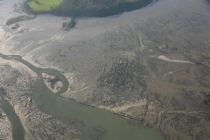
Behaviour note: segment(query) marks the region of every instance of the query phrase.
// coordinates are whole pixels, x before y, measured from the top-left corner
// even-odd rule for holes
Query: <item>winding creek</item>
[[[88,135],[90,135],[91,140],[164,140],[159,130],[145,127],[139,122],[133,121],[135,120],[130,120],[105,110],[83,105],[73,100],[63,98],[59,96],[59,94],[55,94],[49,89],[46,86],[41,78],[39,78],[32,88],[32,92],[31,97],[35,102],[40,110],[62,121],[75,120],[81,122],[85,127],[88,131]],[[16,61],[20,62],[25,65],[38,74],[43,73],[43,72],[49,74],[58,76],[60,78],[64,85],[63,89],[58,93],[62,93],[67,91],[69,85],[68,81],[62,73],[54,69],[44,68],[39,68],[34,66],[30,63],[22,58],[21,56],[15,55],[8,55],[0,54],[0,57],[7,60]],[[11,122],[16,129],[13,129],[13,133],[23,133],[19,136],[18,134],[13,140],[23,140],[24,131],[22,127],[12,120]],[[14,112],[7,114],[13,118],[17,118],[12,107],[9,107],[4,99],[3,101],[8,106],[3,106],[6,112]]]
[[[4,98],[4,94],[6,94],[4,90],[2,89],[0,89],[0,103],[3,110],[8,117],[8,118],[12,125],[12,134],[13,140],[24,140],[24,136],[25,132],[23,127],[19,118],[16,114],[11,104],[5,99]]]

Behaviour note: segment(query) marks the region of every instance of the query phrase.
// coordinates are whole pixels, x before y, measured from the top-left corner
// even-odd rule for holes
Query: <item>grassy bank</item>
[[[33,12],[46,12],[54,10],[54,9],[60,5],[63,1],[64,0],[27,0],[27,4]]]

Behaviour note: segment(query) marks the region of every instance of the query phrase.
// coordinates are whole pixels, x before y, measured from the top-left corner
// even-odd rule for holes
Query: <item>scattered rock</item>
[[[42,76],[46,85],[47,85],[47,87],[55,93],[59,92],[63,86],[63,84],[59,79],[57,76],[46,74],[48,73],[42,73]]]
[[[67,21],[63,22],[62,27],[64,31],[68,31],[75,27],[76,26],[76,22],[74,18],[73,18],[69,21]]]

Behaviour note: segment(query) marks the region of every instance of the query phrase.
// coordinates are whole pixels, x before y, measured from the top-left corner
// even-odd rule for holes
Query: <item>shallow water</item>
[[[19,121],[19,117],[18,117],[10,103],[6,100],[5,100],[3,96],[5,96],[2,94],[5,94],[3,90],[1,88],[0,91],[0,103],[3,110],[7,116],[12,125],[12,134],[13,140],[24,140],[24,134],[25,132],[20,120]]]
[[[89,134],[91,140],[164,140],[159,130],[145,127],[139,122],[132,120],[127,119],[121,116],[117,115],[105,110],[83,105],[73,100],[69,100],[61,97],[57,94],[52,93],[45,85],[43,80],[39,79],[33,84],[31,97],[35,102],[40,110],[64,122],[69,121],[75,120],[83,124],[88,131],[88,136]],[[63,75],[59,71],[51,69],[46,69],[38,68],[34,66],[25,60],[23,60],[20,56],[14,55],[15,56],[9,55],[5,55],[1,54],[0,57],[9,60],[15,60],[20,62],[27,66],[35,72],[38,73],[43,72],[52,74],[57,75]],[[67,79],[61,79],[65,86],[69,84],[65,83]],[[63,93],[68,89],[63,89]],[[12,123],[15,124],[17,123]]]
[[[108,111],[88,106],[83,105],[71,100],[64,99],[52,93],[49,89],[44,86],[43,82],[39,81],[33,89],[32,99],[38,104],[39,109],[63,121],[68,120],[75,120],[85,124],[86,128],[88,129],[91,136],[91,140],[133,140],[163,140],[163,138],[158,130],[153,129],[149,128],[143,127],[141,123],[126,119],[118,115],[116,115]],[[103,130],[101,131],[98,132],[97,130]]]

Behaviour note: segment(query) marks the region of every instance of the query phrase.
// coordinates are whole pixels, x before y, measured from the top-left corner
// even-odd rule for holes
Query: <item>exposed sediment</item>
[[[30,22],[25,21],[25,25],[29,28],[33,27],[36,29],[24,33],[10,41],[16,42],[15,47],[9,51],[22,53],[26,59],[40,66],[52,66],[64,72],[70,83],[69,91],[62,95],[67,98],[72,98],[84,104],[90,105],[107,109],[113,112],[129,116],[142,121],[145,125],[153,127],[159,128],[167,139],[172,140],[185,140],[189,139],[200,140],[209,140],[210,109],[209,104],[210,98],[209,91],[210,76],[209,61],[209,35],[210,26],[209,3],[204,0],[199,1],[195,0],[160,0],[155,4],[146,8],[112,18],[90,19],[92,20],[81,19],[75,28],[69,32],[60,31],[63,21],[61,17],[41,16]],[[41,27],[33,24],[35,23],[44,23]],[[49,21],[56,24],[48,26]]]

